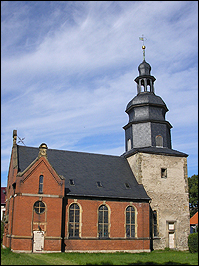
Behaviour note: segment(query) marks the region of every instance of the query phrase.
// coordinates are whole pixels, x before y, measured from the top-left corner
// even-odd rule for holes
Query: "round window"
[[[36,203],[35,201],[34,208],[34,209],[37,214],[40,214],[44,212],[45,210],[45,204],[41,201],[37,201]]]

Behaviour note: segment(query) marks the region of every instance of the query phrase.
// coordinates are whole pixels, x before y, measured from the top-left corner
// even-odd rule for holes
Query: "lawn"
[[[177,251],[154,251],[150,253],[135,253],[137,254],[119,252],[113,253],[50,253],[38,254],[14,253],[7,249],[1,249],[1,265],[198,265],[198,253],[183,252]]]

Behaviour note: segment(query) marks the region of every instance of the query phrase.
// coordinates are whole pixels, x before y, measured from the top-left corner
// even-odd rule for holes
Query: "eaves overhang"
[[[146,106],[160,107],[165,109],[166,112],[170,111],[169,110],[166,105],[153,103],[141,103],[137,104],[133,104],[126,108],[125,112],[128,113],[134,108]]]
[[[123,125],[123,129],[125,129],[129,128],[132,124],[147,123],[149,122],[154,123],[163,124],[167,124],[169,128],[170,128],[174,127],[167,121],[153,120],[152,120],[146,119],[148,120],[133,121],[130,122],[124,126]]]
[[[138,83],[140,79],[146,78],[151,79],[153,82],[157,79],[153,76],[149,75],[140,75],[142,76],[138,76],[133,80],[137,83]]]
[[[98,195],[86,194],[70,193],[68,194],[66,194],[65,197],[70,198],[88,199],[104,200],[121,201],[126,201],[143,202],[148,202],[152,199],[149,197],[140,197],[142,198],[135,197],[137,198],[131,197],[119,197],[107,195],[100,196]]]
[[[127,158],[137,153],[146,153],[160,155],[172,156],[181,157],[188,157],[189,155],[185,153],[175,150],[163,147],[155,147],[151,146],[153,147],[136,148],[131,149],[131,150],[124,153],[120,156]]]

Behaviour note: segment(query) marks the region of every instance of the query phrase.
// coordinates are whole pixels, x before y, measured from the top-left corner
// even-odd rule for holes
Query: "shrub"
[[[189,251],[192,253],[198,252],[198,233],[193,233],[189,235],[188,240]]]

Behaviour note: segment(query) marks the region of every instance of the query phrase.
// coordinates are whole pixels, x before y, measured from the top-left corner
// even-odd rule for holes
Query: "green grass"
[[[113,253],[50,253],[38,254],[14,253],[7,249],[1,249],[1,265],[198,265],[198,253],[194,253],[177,251],[154,251],[150,253],[135,253],[137,254],[119,252]]]

